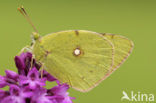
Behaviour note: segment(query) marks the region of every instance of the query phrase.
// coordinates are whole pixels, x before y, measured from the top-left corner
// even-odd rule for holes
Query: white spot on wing
[[[78,49],[75,49],[74,54],[77,56],[81,54],[81,53],[80,49],[76,48]]]

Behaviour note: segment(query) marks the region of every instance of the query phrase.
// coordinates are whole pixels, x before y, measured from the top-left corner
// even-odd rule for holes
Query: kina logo
[[[128,93],[124,91],[122,92],[123,96],[121,97],[121,101],[134,101],[143,102],[147,101],[145,102],[150,102],[154,101],[155,97],[154,98],[154,94],[150,93],[147,94],[147,93],[136,92],[132,91],[129,93]]]

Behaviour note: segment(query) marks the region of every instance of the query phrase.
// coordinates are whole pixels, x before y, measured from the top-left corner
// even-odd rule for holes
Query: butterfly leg
[[[41,78],[43,78],[43,74],[44,68],[44,64],[43,62],[40,70],[41,74]]]
[[[36,56],[32,55],[30,68],[31,70],[33,67],[35,57]]]
[[[26,46],[23,48],[21,50],[18,54],[20,54],[24,52],[32,52],[32,51],[31,47],[27,45],[28,46]],[[31,62],[31,68],[29,69],[32,69],[33,65],[34,57],[35,59],[34,55],[32,55]]]
[[[31,52],[32,51],[31,47],[27,45],[28,46],[26,46],[23,48],[21,50],[18,54],[20,54],[26,51],[27,52]]]

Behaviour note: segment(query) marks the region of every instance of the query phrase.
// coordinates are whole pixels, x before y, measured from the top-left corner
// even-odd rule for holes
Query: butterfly
[[[38,34],[36,29],[31,22],[31,21],[28,16],[23,7],[22,6],[19,10],[26,18],[34,28],[34,30],[36,30],[36,33],[33,33],[33,43],[31,47],[31,51],[33,54],[35,59],[39,62],[43,64],[45,70],[47,71],[56,78],[62,83],[66,83],[71,87],[79,91],[83,92],[87,92],[94,88],[111,74],[125,61],[132,51],[133,47],[133,42],[127,38],[119,35],[116,35],[108,33],[98,33],[90,31],[84,30],[70,30],[57,32],[48,34],[48,35],[42,37]]]

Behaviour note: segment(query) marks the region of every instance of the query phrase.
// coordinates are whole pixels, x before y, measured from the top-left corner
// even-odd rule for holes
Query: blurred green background
[[[71,96],[76,97],[75,103],[121,103],[122,92],[124,89],[129,95],[131,91],[145,93],[152,93],[156,95],[156,53],[156,0],[22,0],[24,1],[16,0],[0,0],[0,75],[3,75],[5,69],[10,69],[16,71],[14,60],[14,56],[26,45],[30,44],[31,40],[30,35],[33,30],[31,26],[27,22],[21,14],[17,11],[17,7],[22,4],[26,9],[31,18],[38,30],[41,35],[45,35],[49,33],[54,32],[65,30],[76,29],[80,29],[94,31],[102,33],[107,32],[107,33],[120,34],[129,38],[134,41],[135,47],[132,54],[126,62],[115,72],[98,86],[91,91],[87,93],[81,93],[72,89],[69,90]]]

